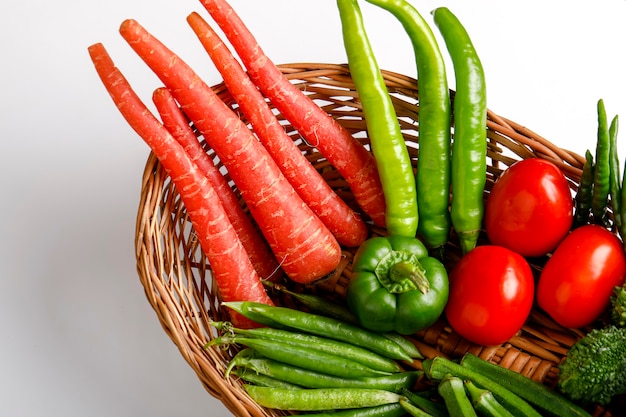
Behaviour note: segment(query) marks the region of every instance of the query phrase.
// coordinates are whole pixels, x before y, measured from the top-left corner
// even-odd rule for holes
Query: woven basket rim
[[[223,320],[226,316],[219,306],[219,296],[210,279],[210,268],[203,256],[176,191],[156,158],[150,152],[143,174],[136,224],[135,243],[137,272],[146,296],[164,330],[210,395],[220,400],[237,417],[267,417],[289,415],[284,412],[265,409],[252,401],[235,379],[224,379],[224,372],[234,350],[204,349],[205,343],[217,335],[211,324],[212,320]],[[582,331],[563,330],[539,311],[533,311],[533,318],[520,334],[501,346],[476,348],[461,339],[442,322],[416,336],[414,342],[426,353],[453,356],[468,350],[476,351],[481,356],[523,373],[539,372],[538,379],[554,379],[554,367],[566,352],[566,347],[583,335]],[[505,168],[518,160],[533,157],[548,159],[557,165],[568,178],[572,192],[576,191],[585,159],[580,155],[557,146],[525,126],[489,111],[487,125],[488,155],[487,194],[495,180]],[[304,62],[278,65],[284,74],[351,131],[364,131],[362,118],[347,64]],[[398,113],[412,158],[416,159],[419,146],[416,128],[419,119],[417,80],[409,76],[386,70],[381,70]],[[346,201],[354,205],[346,185],[322,156],[300,143],[308,158]],[[324,291],[334,285],[333,291],[341,291],[342,271],[315,288]],[[236,105],[222,82],[212,87],[224,102],[236,109]],[[346,251],[345,268],[350,260],[350,252]],[[286,121],[284,129],[294,129]],[[368,146],[366,135],[362,142]]]

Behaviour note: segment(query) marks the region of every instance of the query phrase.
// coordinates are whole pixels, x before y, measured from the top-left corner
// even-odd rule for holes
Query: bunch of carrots
[[[367,237],[366,216],[377,226],[385,227],[385,202],[376,164],[370,152],[344,128],[287,79],[276,65],[265,55],[253,36],[226,0],[200,0],[240,57],[243,67],[220,37],[198,13],[189,14],[187,21],[222,76],[240,111],[251,124],[252,131],[182,59],[133,19],[126,20],[120,25],[119,33],[164,84],[154,90],[152,99],[158,113],[158,119],[135,92],[101,43],[92,44],[88,50],[95,69],[118,109],[128,123],[151,148],[178,191],[213,273],[213,277],[224,301],[256,301],[272,305],[261,280],[276,280],[283,274],[296,283],[310,283],[327,275],[337,267],[341,258],[341,246],[358,247]],[[266,96],[307,142],[313,144],[347,181],[363,214],[355,212],[329,186],[288,136],[268,105]],[[245,212],[225,178],[203,148],[199,136],[212,148],[240,192],[252,217]],[[254,327],[254,323],[236,314],[233,319],[239,326]]]

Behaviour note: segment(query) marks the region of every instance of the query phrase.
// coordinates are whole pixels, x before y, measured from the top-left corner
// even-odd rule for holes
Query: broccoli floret
[[[626,327],[626,282],[623,286],[619,286],[615,287],[613,295],[611,297],[611,319],[614,324],[619,327]]]
[[[613,325],[604,328],[592,330],[571,347],[566,357],[560,365],[558,388],[571,399],[604,405],[609,403],[615,395],[626,393],[626,328],[619,328]]]

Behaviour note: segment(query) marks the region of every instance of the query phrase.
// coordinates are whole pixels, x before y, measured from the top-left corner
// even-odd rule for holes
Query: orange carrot
[[[240,110],[250,123],[259,138],[281,169],[296,191],[335,236],[340,244],[350,247],[358,247],[367,237],[368,232],[364,221],[337,195],[287,134],[266,102],[262,94],[255,86],[226,45],[204,19],[198,13],[193,13],[188,16],[187,20],[222,75],[226,86],[238,105]]]
[[[385,223],[385,205],[383,192],[375,161],[371,153],[345,129],[312,100],[304,94],[284,76],[278,67],[267,57],[250,31],[226,0],[199,0],[221,28],[243,62],[252,80],[309,143],[316,147],[344,178],[350,187],[359,205],[375,224],[382,227]]]
[[[337,267],[341,258],[341,249],[337,241],[329,230],[298,195],[258,139],[240,119],[188,65],[137,22],[129,18],[120,25],[120,34],[169,89],[183,110],[224,164],[231,178],[236,184],[261,230],[288,277],[296,282],[308,283],[327,275]]]
[[[225,209],[229,219],[236,231],[257,272],[262,279],[276,281],[281,276],[279,266],[267,243],[250,217],[246,214],[237,197],[229,185],[225,177],[211,159],[203,148],[185,116],[180,109],[170,91],[163,87],[155,89],[153,96],[153,101],[160,115],[163,124],[174,138],[181,144],[191,159],[206,176],[218,195]]]
[[[91,59],[100,78],[120,112],[129,124],[149,146],[161,163],[179,192],[202,248],[211,266],[213,277],[224,300],[255,300],[267,304],[273,304],[265,289],[232,225],[228,220],[224,207],[219,201],[215,191],[206,178],[198,169],[183,148],[154,116],[137,95],[121,72],[116,66],[101,42],[88,47]],[[242,316],[232,316],[232,320],[249,327],[257,325]]]

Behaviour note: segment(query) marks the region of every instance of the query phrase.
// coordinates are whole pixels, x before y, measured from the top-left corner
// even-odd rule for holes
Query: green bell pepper
[[[440,317],[448,300],[449,289],[447,272],[444,266],[438,259],[429,256],[426,246],[417,238],[398,235],[369,238],[358,249],[353,260],[353,276],[348,286],[346,297],[349,308],[358,319],[361,325],[369,330],[382,332],[395,331],[401,334],[413,334],[430,326]]]

